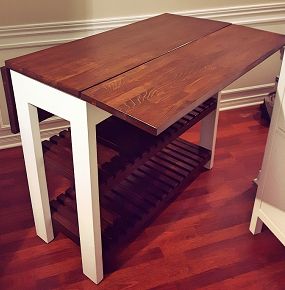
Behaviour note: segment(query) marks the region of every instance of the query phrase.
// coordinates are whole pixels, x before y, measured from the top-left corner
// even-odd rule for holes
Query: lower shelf
[[[106,258],[113,250],[127,241],[132,239],[166,207],[172,199],[173,199],[203,170],[203,166],[210,160],[211,152],[208,150],[178,138],[169,144],[133,172],[110,190],[106,192],[100,193],[101,219],[103,254]],[[51,201],[53,223],[55,228],[68,236],[74,241],[79,244],[79,235],[76,206],[76,195],[74,189],[70,188],[65,193],[58,196],[56,200]]]

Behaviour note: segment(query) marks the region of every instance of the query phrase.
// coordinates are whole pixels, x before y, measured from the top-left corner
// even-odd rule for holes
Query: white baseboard
[[[274,83],[268,84],[250,87],[228,90],[222,91],[221,102],[221,111],[240,108],[259,104],[263,102],[264,98],[269,93],[273,91],[274,87]],[[45,121],[41,124],[41,135],[43,140],[48,138],[67,128],[69,124],[65,120],[58,118],[52,118]],[[0,150],[2,149],[14,147],[22,145],[21,144],[20,134],[12,134],[9,127],[8,126],[0,128]]]
[[[68,128],[69,124],[68,122],[62,119],[55,117],[49,119],[42,122],[41,127],[41,134],[42,140],[45,140],[65,129]],[[21,141],[20,134],[12,134],[9,126],[4,126],[6,127],[0,127],[0,150],[3,149],[21,146]]]
[[[262,85],[247,87],[222,91],[221,102],[221,106],[220,110],[222,111],[227,110],[234,109],[251,106],[261,104],[266,96],[274,90],[275,83],[270,83],[270,84],[266,84]]]

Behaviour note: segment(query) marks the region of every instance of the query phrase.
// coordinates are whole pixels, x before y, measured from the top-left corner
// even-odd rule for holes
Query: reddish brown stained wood
[[[79,40],[6,61],[6,66],[42,82],[79,97],[81,91],[115,76],[160,56],[182,45],[184,45],[222,28],[230,24],[228,23],[168,14],[158,16],[116,29]]]
[[[194,42],[169,53],[161,57],[110,80],[86,90],[82,94],[83,99],[155,135],[159,134],[169,126],[206,99],[221,90],[272,54],[285,44],[285,36],[246,27],[231,25]]]
[[[1,72],[3,83],[4,91],[6,99],[7,106],[10,124],[11,131],[14,133],[18,133],[19,131],[19,127],[15,102],[14,96],[11,79],[10,72],[6,67],[1,67]]]

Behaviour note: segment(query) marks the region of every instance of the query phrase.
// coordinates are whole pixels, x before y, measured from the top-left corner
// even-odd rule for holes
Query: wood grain
[[[33,221],[22,151],[19,147],[0,151],[0,281],[1,289],[17,290],[56,289],[141,289],[250,289],[285,289],[285,248],[266,227],[260,235],[252,236],[248,229],[255,195],[255,189],[252,183],[261,165],[268,129],[260,124],[259,115],[256,106],[232,111],[221,112],[218,133],[215,164],[213,169],[204,173],[171,204],[136,240],[130,244],[113,259],[114,271],[106,276],[102,283],[96,285],[83,275],[79,247],[60,233],[50,244],[46,244],[36,236]],[[59,180],[55,174],[49,178],[49,192],[63,192],[67,185],[64,179]],[[197,128],[186,133],[183,138],[193,141],[198,138]],[[143,183],[137,190],[144,191]]]
[[[241,26],[231,25],[213,33],[190,44],[182,47],[148,63],[142,65],[130,71],[87,90],[82,93],[83,99],[141,128],[154,135],[158,135],[169,126],[206,99],[223,89],[276,51],[285,44],[285,36]]]
[[[139,22],[82,39],[50,48],[24,56],[9,60],[5,62],[6,66],[30,77],[79,97],[81,91],[122,73],[167,53],[172,50],[184,45],[222,28],[230,24],[228,23],[169,14],[164,14],[159,16],[153,17]]]

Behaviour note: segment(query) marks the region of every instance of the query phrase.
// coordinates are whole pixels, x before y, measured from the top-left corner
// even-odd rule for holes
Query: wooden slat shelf
[[[97,125],[97,139],[100,199],[102,237],[105,262],[121,246],[127,241],[133,238],[165,208],[173,198],[196,177],[210,159],[212,153],[206,149],[179,139],[180,135],[214,110],[218,104],[215,96],[202,104],[175,123],[158,136],[154,136],[115,117],[110,118]],[[55,229],[62,232],[79,244],[79,237],[73,169],[71,141],[71,130],[65,130],[47,140],[43,142],[44,159],[47,172],[51,171],[70,180],[71,187],[61,194],[51,198],[52,217]]]
[[[203,166],[209,161],[211,155],[211,151],[177,138],[163,149],[135,170],[127,177],[117,184],[110,191],[100,192],[101,218],[103,253],[106,262],[115,251],[126,242],[133,238],[163,210],[169,203],[173,199],[203,170]],[[69,188],[66,192],[58,196],[56,200],[51,201],[53,223],[55,228],[65,234],[79,245],[79,235],[77,217],[75,192],[73,188]]]
[[[99,176],[100,191],[106,191],[112,188],[114,184],[118,183],[164,147],[183,133],[211,112],[216,108],[216,98],[211,98],[202,104],[175,123],[158,136],[154,136],[127,123],[115,117],[110,118],[97,125],[97,140]],[[45,164],[59,174],[64,176],[74,183],[71,142],[71,131],[65,130],[57,136],[53,136],[49,141],[44,141],[43,144]]]

